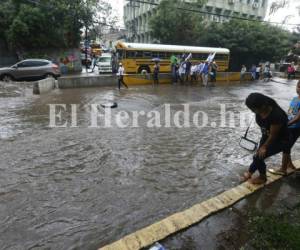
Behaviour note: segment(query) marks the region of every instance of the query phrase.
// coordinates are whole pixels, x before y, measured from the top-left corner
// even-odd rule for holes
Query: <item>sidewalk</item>
[[[299,231],[300,215],[300,173],[298,172],[275,183],[239,202],[231,208],[215,215],[181,233],[175,235],[160,243],[168,250],[176,249],[187,250],[212,249],[257,249],[258,244],[264,249],[282,249],[282,244],[286,244],[287,249],[300,249],[300,245],[296,248],[289,248],[289,244],[298,244],[292,236]],[[268,248],[265,245],[271,244]]]

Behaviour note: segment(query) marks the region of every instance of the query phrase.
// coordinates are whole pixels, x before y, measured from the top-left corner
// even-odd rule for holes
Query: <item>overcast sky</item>
[[[283,9],[278,10],[275,14],[271,15],[267,15],[266,20],[276,22],[282,22],[285,18],[286,16],[291,15],[287,22],[290,23],[296,24],[300,24],[300,0],[289,0],[289,6]],[[118,16],[120,21],[120,25],[123,27],[124,26],[123,21],[123,8],[125,0],[109,0],[109,1],[113,7]],[[269,0],[269,6],[270,8],[272,2],[276,0]]]

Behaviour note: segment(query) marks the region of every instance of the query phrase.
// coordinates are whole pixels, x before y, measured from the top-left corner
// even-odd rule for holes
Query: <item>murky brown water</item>
[[[25,87],[21,84],[0,85],[0,141],[0,249],[94,249],[116,240],[125,235],[150,224],[164,217],[215,195],[237,184],[239,175],[251,161],[251,155],[238,147],[238,139],[246,128],[195,128],[147,128],[142,120],[140,128],[94,128],[88,128],[90,120],[87,110],[90,104],[114,100],[118,102],[119,107],[113,111],[113,116],[119,111],[162,111],[165,103],[172,103],[172,112],[183,110],[182,104],[190,103],[192,112],[201,110],[209,113],[209,121],[220,123],[220,104],[226,104],[229,111],[237,113],[245,110],[244,99],[250,92],[259,91],[274,97],[286,110],[290,100],[295,94],[295,82],[289,84],[269,83],[246,84],[226,87],[204,88],[197,86],[170,86],[166,85],[153,88],[152,86],[134,87],[120,92],[110,88],[94,88],[88,89],[58,90],[44,96],[32,96],[30,86]],[[49,128],[49,104],[79,104],[78,115],[78,128]],[[299,148],[298,144],[292,157],[300,159]],[[258,129],[254,128],[251,133],[253,137],[258,134]]]

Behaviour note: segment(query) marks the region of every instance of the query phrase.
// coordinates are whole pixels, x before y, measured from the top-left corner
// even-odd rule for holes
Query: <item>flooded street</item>
[[[180,211],[239,184],[239,176],[248,166],[252,155],[238,146],[239,139],[246,129],[236,124],[235,128],[217,126],[221,123],[220,104],[226,104],[226,110],[234,112],[237,118],[240,112],[249,112],[244,104],[245,97],[252,92],[260,92],[275,98],[286,111],[290,100],[295,94],[296,81],[286,84],[273,82],[259,83],[204,88],[199,86],[168,86],[170,85],[133,87],[120,91],[110,88],[100,88],[56,90],[49,94],[40,96],[32,95],[32,89],[30,85],[0,83],[0,170],[0,249],[96,249],[150,224],[175,212]],[[174,126],[157,128],[147,128],[145,116],[140,119],[141,126],[137,128],[119,128],[113,123],[111,128],[90,128],[90,105],[103,103],[109,101],[118,102],[118,108],[112,110],[113,117],[120,111],[157,111],[163,115],[165,104],[170,104],[172,114],[183,109],[183,104],[189,104],[191,112],[204,111],[209,115],[209,125],[214,121],[216,126],[180,128]],[[78,127],[54,128],[49,127],[49,104],[78,104],[77,115]],[[293,159],[300,159],[299,143],[295,145],[292,155]],[[250,137],[255,139],[260,134],[258,128],[254,127],[250,132]],[[70,112],[63,112],[63,117],[70,123]],[[269,161],[278,163],[279,157],[274,157]]]

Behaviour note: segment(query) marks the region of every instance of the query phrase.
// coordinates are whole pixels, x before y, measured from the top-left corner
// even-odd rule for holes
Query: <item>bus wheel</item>
[[[144,71],[148,72],[146,73],[151,73],[151,71],[149,67],[150,66],[140,66],[138,70],[139,75],[140,74]]]

